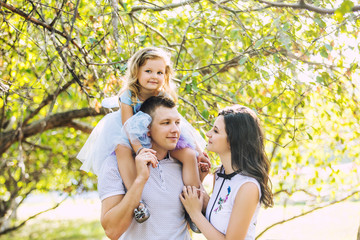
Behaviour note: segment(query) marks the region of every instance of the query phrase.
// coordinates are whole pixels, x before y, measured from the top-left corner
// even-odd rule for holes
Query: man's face
[[[152,148],[157,151],[167,151],[175,149],[177,143],[179,139],[180,133],[180,116],[176,108],[168,108],[161,106],[156,108],[153,114],[153,118],[149,133],[152,140]]]

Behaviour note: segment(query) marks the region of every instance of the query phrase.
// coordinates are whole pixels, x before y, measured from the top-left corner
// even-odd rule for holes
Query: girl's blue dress
[[[144,147],[149,148],[151,147],[151,143],[150,139],[147,135],[148,127],[152,120],[149,114],[139,111],[142,102],[138,101],[135,105],[131,100],[131,93],[128,89],[120,96],[119,100],[124,103],[133,106],[134,115],[125,122],[124,127],[122,124],[121,109],[104,116],[93,130],[77,156],[77,157],[83,164],[80,169],[88,172],[90,171],[97,175],[105,159],[112,154],[116,154],[114,152],[118,144],[131,148],[131,143],[140,144]],[[199,133],[182,117],[180,126],[181,132],[179,140],[176,149],[180,149],[188,147],[195,149],[196,145],[202,150],[204,150],[206,143]],[[118,97],[110,97],[112,98],[107,98],[102,101],[102,107],[111,108],[119,107]]]

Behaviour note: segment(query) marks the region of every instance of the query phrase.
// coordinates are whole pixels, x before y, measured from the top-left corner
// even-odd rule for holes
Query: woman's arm
[[[257,206],[259,202],[259,190],[256,184],[251,182],[247,182],[242,185],[238,191],[235,200],[231,215],[226,233],[226,239],[244,239],[248,231],[249,226]]]
[[[259,199],[259,191],[257,186],[253,183],[249,182],[241,186],[237,193],[231,215],[226,233],[226,235],[223,234],[214,227],[210,223],[201,212],[201,205],[199,202],[203,201],[203,194],[201,193],[199,199],[196,189],[184,188],[183,195],[185,196],[181,196],[181,200],[183,204],[190,216],[192,220],[200,230],[205,237],[209,240],[234,239],[245,239],[251,220],[255,212]]]

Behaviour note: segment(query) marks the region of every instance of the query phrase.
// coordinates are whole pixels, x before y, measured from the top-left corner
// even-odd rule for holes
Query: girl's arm
[[[121,112],[122,124],[124,125],[127,120],[134,115],[133,112],[133,108],[129,105],[121,102]],[[136,154],[137,151],[143,146],[140,144],[134,144],[130,142],[131,146]]]
[[[121,112],[122,124],[124,125],[127,120],[131,117],[133,116],[133,110],[131,106],[127,104],[121,102]]]
[[[198,198],[198,194],[196,188],[184,188],[183,195],[180,196],[182,202],[186,210],[189,214],[192,220],[208,240],[229,239],[245,239],[251,220],[255,212],[259,199],[259,191],[257,186],[253,183],[249,182],[241,186],[236,196],[227,230],[225,235],[220,232],[214,227],[210,223],[201,212],[201,203],[203,200],[203,192],[200,193],[200,198]]]

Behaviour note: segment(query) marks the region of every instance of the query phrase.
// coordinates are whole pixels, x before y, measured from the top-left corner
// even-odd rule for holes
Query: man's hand
[[[156,168],[158,164],[158,161],[156,155],[156,151],[152,149],[143,149],[135,158],[136,167],[137,173],[137,178],[146,181],[149,177],[150,173],[149,166],[152,165],[152,167]]]

